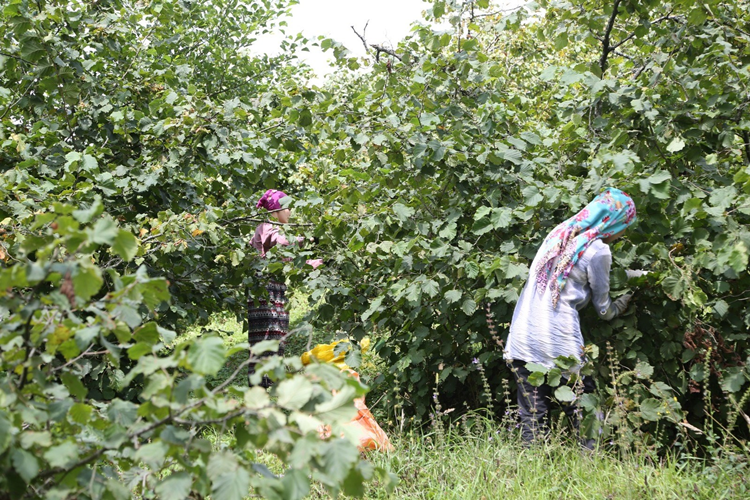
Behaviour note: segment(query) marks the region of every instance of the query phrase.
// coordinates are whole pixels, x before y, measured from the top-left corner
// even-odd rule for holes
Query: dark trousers
[[[544,438],[548,432],[548,412],[553,403],[551,397],[554,389],[546,383],[537,387],[530,384],[528,380],[530,372],[526,367],[526,362],[514,360],[509,366],[515,377],[517,384],[517,398],[523,442],[529,443],[535,440]],[[575,429],[579,429],[579,407],[574,402],[569,404],[561,404],[562,409]],[[596,389],[592,377],[582,377],[583,393],[592,393]],[[591,449],[594,445],[594,440],[585,440],[581,443],[587,448]],[[567,379],[563,376],[562,383],[566,383]]]

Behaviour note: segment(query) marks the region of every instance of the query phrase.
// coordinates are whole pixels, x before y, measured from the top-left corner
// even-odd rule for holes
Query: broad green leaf
[[[210,456],[206,470],[209,478],[214,481],[227,472],[237,469],[239,466],[236,455],[226,449],[225,451],[221,451],[213,452]]]
[[[197,373],[204,375],[216,375],[224,364],[226,351],[223,340],[220,337],[211,337],[201,338],[195,341],[191,346],[188,353],[188,360],[193,370]]]
[[[212,498],[216,500],[243,500],[250,494],[250,474],[244,467],[239,467],[234,470],[224,473],[212,481]]]
[[[548,371],[547,376],[547,384],[552,387],[556,387],[560,385],[562,377],[562,371],[558,368],[553,368]]]
[[[493,209],[490,219],[494,228],[507,228],[512,221],[512,210],[505,208],[501,208],[497,209]]]
[[[303,375],[295,375],[293,378],[287,379],[278,384],[276,391],[279,405],[284,408],[294,410],[301,409],[310,399],[313,393],[313,386]]]
[[[82,157],[82,166],[83,170],[88,171],[92,171],[98,168],[98,163],[96,158],[88,154],[84,154]]]
[[[264,388],[257,386],[252,386],[249,390],[245,392],[244,399],[245,406],[250,409],[259,409],[265,407],[269,405],[270,401],[268,394]]]
[[[318,404],[315,409],[315,416],[324,422],[330,424],[338,422],[346,422],[358,413],[352,401],[356,395],[355,389],[349,385],[345,385],[331,400]]]
[[[72,395],[81,400],[85,399],[88,391],[80,379],[80,378],[68,372],[64,372],[60,375],[61,379]]]
[[[284,491],[284,498],[291,500],[301,500],[309,494],[310,490],[310,480],[307,475],[302,470],[296,469],[289,469],[283,476],[281,480],[281,485]]]
[[[658,400],[654,398],[647,398],[640,403],[640,411],[641,415],[644,420],[652,421],[656,421],[660,419],[660,414],[662,407],[662,403]]]
[[[99,268],[92,265],[80,265],[77,269],[72,278],[75,294],[83,300],[87,301],[100,290],[104,282]]]
[[[532,373],[537,372],[542,374],[546,374],[549,370],[546,366],[536,363],[530,362],[525,364],[525,368],[530,372]]]
[[[328,443],[323,454],[323,469],[326,475],[337,482],[341,482],[348,475],[349,471],[357,461],[359,457],[359,453],[356,447],[344,439],[334,439]]]
[[[464,313],[468,316],[469,316],[473,315],[477,308],[477,306],[476,302],[472,299],[467,299],[463,301],[461,308]]]
[[[557,400],[563,402],[571,402],[575,400],[576,396],[572,389],[568,385],[564,385],[557,388],[554,393]]]
[[[439,287],[438,283],[433,280],[426,279],[422,286],[422,291],[430,297],[435,297],[439,292]]]
[[[136,255],[138,248],[138,243],[136,238],[128,230],[120,229],[117,233],[114,243],[112,246],[112,250],[124,260],[127,262],[131,261]]]
[[[30,453],[19,448],[17,448],[12,451],[11,455],[13,466],[20,476],[28,483],[38,475],[40,468],[38,460]]]
[[[98,217],[104,211],[104,206],[100,197],[97,197],[91,205],[86,209],[82,209],[74,210],[72,214],[74,218],[78,221],[83,224],[87,224],[96,217]]]
[[[666,148],[669,152],[673,153],[678,152],[684,149],[685,145],[684,141],[681,137],[677,136],[670,143]]]
[[[545,377],[543,373],[537,372],[533,372],[529,374],[528,379],[527,379],[530,384],[536,387],[539,387],[545,383]]]
[[[409,220],[413,216],[415,212],[413,208],[404,205],[400,203],[393,204],[393,211],[401,222],[405,222]]]
[[[98,220],[92,228],[91,239],[94,243],[112,245],[119,231],[114,221],[108,217],[103,217]]]
[[[460,290],[450,290],[444,294],[444,298],[450,303],[454,303],[460,300],[463,294]]]
[[[72,420],[80,424],[87,424],[90,420],[93,409],[92,407],[86,404],[82,403],[76,403],[72,405],[69,411],[69,415]]]
[[[160,440],[154,442],[141,445],[140,448],[136,451],[135,456],[136,460],[143,462],[153,469],[158,470],[162,465],[169,450],[169,445]]]
[[[160,499],[167,500],[182,500],[188,497],[192,488],[192,477],[188,472],[180,471],[171,474],[156,485],[155,492]]]
[[[43,456],[46,461],[53,467],[58,467],[63,468],[75,462],[78,458],[78,447],[75,443],[68,441],[58,445],[53,446],[46,450]]]
[[[651,377],[654,372],[654,368],[649,364],[640,360],[635,367],[635,372],[637,377],[641,379],[647,379]]]
[[[736,393],[740,391],[747,379],[745,367],[730,367],[723,373],[723,377],[721,382],[721,386],[724,391],[731,393]]]

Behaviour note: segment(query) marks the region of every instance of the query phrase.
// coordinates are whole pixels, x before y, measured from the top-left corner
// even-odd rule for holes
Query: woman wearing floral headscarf
[[[264,340],[279,340],[280,344],[278,353],[283,356],[284,350],[284,341],[288,332],[289,324],[289,314],[286,310],[286,286],[283,282],[262,277],[267,280],[266,287],[268,297],[256,297],[250,296],[248,300],[248,340],[251,348],[255,344]],[[263,222],[257,228],[250,244],[260,252],[261,258],[266,258],[267,252],[276,245],[286,246],[293,245],[302,245],[306,239],[298,237],[290,242],[279,229],[280,225],[287,224],[291,213],[291,209],[282,207],[282,199],[288,196],[282,191],[268,189],[256,204],[257,209],[264,208],[276,222]],[[314,269],[322,264],[322,259],[306,260]],[[267,387],[271,385],[270,381],[265,375],[260,385]],[[251,376],[255,371],[255,364],[251,364],[249,370]]]
[[[530,373],[526,367],[526,363],[535,363],[550,368],[555,367],[554,358],[564,356],[582,360],[584,343],[580,328],[579,311],[591,301],[602,319],[609,320],[622,313],[628,305],[630,294],[613,301],[609,298],[609,277],[612,260],[609,244],[618,238],[636,219],[635,205],[627,194],[615,188],[608,188],[578,213],[558,226],[546,237],[532,264],[528,281],[521,294],[515,308],[504,355],[518,382],[518,398],[523,440],[528,443],[536,438],[543,427],[549,405],[552,388],[545,384],[539,387],[532,386],[528,380]],[[562,408],[574,424],[578,425],[574,404]],[[594,386],[591,377],[583,377],[584,392],[593,392]],[[592,440],[585,445],[594,446]]]

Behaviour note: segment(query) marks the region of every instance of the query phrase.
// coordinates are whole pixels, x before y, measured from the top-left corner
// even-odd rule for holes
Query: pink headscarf
[[[264,194],[258,201],[255,208],[264,208],[270,211],[280,210],[282,207],[280,203],[280,199],[287,197],[285,193],[277,190],[269,189]]]

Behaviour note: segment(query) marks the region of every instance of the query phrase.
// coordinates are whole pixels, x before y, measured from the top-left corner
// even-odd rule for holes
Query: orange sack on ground
[[[364,396],[353,401],[359,413],[345,426],[356,428],[359,439],[358,449],[362,452],[373,450],[392,451],[393,447],[385,432],[379,425],[366,405]],[[334,355],[334,346],[342,341],[338,341],[331,344],[318,345],[313,349],[303,354],[301,358],[304,365],[311,363],[314,359],[320,362],[327,362],[332,363],[358,380],[360,380],[358,373],[352,370],[343,362],[344,354]],[[320,430],[321,438],[328,438],[332,431],[328,425]],[[362,342],[362,352],[367,350],[370,342]]]

